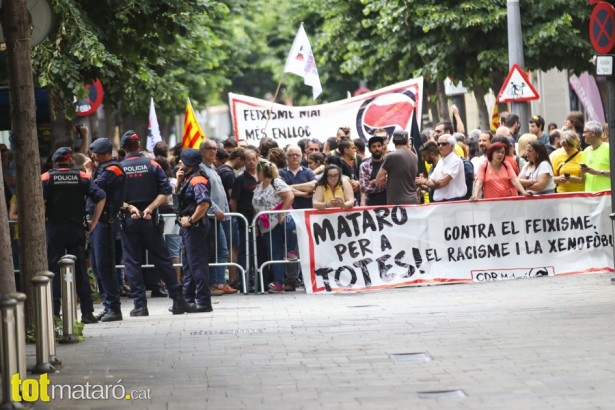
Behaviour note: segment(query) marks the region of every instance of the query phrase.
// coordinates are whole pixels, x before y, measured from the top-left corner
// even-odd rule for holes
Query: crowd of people
[[[56,270],[57,260],[67,251],[79,256],[77,278],[84,323],[122,320],[120,295],[128,291],[135,304],[130,316],[148,316],[146,290],[165,295],[165,290],[174,301],[170,312],[212,312],[211,297],[235,293],[245,285],[233,262],[248,270],[246,287],[254,288],[254,263],[247,258],[258,254],[258,267],[268,260],[276,261],[263,270],[270,294],[292,291],[302,285],[295,223],[286,211],[292,209],[348,210],[356,206],[375,206],[486,199],[610,189],[608,130],[595,121],[584,122],[582,113],[570,112],[562,128],[550,123],[545,131],[545,120],[537,114],[529,120],[529,133],[519,135],[519,117],[511,113],[502,113],[498,130],[471,130],[467,135],[454,106],[453,122],[443,121],[421,133],[421,146],[415,147],[405,130],[374,129],[367,141],[353,137],[352,128],[342,126],[328,139],[307,138],[281,148],[275,139],[264,137],[256,147],[230,137],[223,142],[208,138],[196,149],[169,148],[165,142],[158,142],[151,153],[141,149],[139,135],[129,130],[122,137],[117,151],[108,139],[95,139],[82,154],[65,147],[58,149],[51,158],[51,169],[43,174],[47,219],[50,270]],[[16,218],[15,175],[7,146],[0,146],[7,203],[11,205],[11,218]],[[84,296],[88,292],[86,269],[87,258],[98,281],[105,309],[95,316],[91,300]],[[70,207],[62,207],[59,197],[69,192],[72,198],[83,198]],[[145,249],[156,268],[145,271],[141,268]],[[163,213],[175,213],[178,220],[165,224],[159,216]],[[55,282],[55,311],[59,309],[59,281]],[[230,212],[242,215],[245,219],[228,216]],[[90,252],[84,251],[88,237]],[[182,269],[172,268],[181,261]],[[262,211],[271,211],[254,219]]]

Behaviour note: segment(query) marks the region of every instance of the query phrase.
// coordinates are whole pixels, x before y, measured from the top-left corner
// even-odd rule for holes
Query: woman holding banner
[[[496,142],[491,144],[486,153],[487,159],[479,166],[474,184],[473,195],[468,199],[474,203],[482,192],[485,199],[517,196],[517,192],[524,196],[529,196],[530,194],[526,192],[516,175],[512,167],[504,160],[506,155],[507,147],[503,142]]]
[[[348,209],[354,207],[354,194],[349,179],[342,176],[342,172],[340,167],[336,165],[330,164],[325,167],[322,178],[317,182],[313,197],[313,208],[318,209],[333,208]]]
[[[266,245],[270,258],[275,261],[287,259],[291,260],[296,258],[295,250],[297,246],[297,238],[295,232],[295,223],[291,216],[286,213],[261,214],[257,220],[257,225]],[[257,169],[257,177],[260,182],[254,191],[252,202],[255,212],[278,210],[283,211],[291,209],[294,200],[294,196],[290,188],[283,179],[280,178],[276,164],[265,162],[259,162]],[[273,274],[273,282],[269,288],[269,293],[284,293],[284,277],[285,269],[282,263],[273,263],[271,267]]]
[[[527,153],[528,161],[519,174],[519,180],[525,189],[531,190],[534,195],[546,194],[555,192],[555,185],[553,175],[553,170],[545,144],[538,140],[529,142],[527,148]]]

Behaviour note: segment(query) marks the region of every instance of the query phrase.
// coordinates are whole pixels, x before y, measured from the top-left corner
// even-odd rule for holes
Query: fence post
[[[59,342],[59,343],[64,344],[77,343],[78,339],[74,334],[74,324],[75,318],[74,314],[76,302],[73,291],[75,279],[74,275],[75,269],[75,262],[67,257],[65,257],[59,261],[61,282],[62,308],[62,322],[63,335]]]
[[[36,326],[36,364],[32,370],[33,374],[55,373],[55,368],[50,364],[49,345],[49,330],[48,332],[49,321],[47,317],[47,310],[48,310],[46,298],[47,288],[50,284],[49,277],[41,275],[35,275],[31,280],[32,284],[35,288]],[[49,313],[53,316],[52,312]]]

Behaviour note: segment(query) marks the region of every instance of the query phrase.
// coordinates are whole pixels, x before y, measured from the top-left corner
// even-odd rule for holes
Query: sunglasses
[[[450,145],[448,144],[450,143],[439,143],[441,142],[437,143],[437,146],[441,147],[446,146]]]

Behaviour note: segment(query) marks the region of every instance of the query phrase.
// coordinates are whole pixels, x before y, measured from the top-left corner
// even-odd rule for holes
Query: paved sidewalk
[[[166,310],[170,303],[167,299],[150,299],[150,317],[129,318],[131,300],[123,299],[124,321],[86,326],[86,342],[56,349],[64,365],[60,373],[50,375],[51,384],[120,384],[128,391],[150,389],[150,400],[59,400],[35,405],[39,409],[453,409],[615,409],[615,289],[606,273],[552,278],[540,278],[488,283],[408,288],[347,295],[311,296],[298,292],[281,295],[232,295],[215,298],[214,312],[173,316]],[[392,360],[391,354],[424,352],[432,361]],[[429,398],[420,392],[461,390],[466,397]],[[28,346],[29,362],[34,363],[34,346]],[[414,359],[410,355],[398,359]]]

